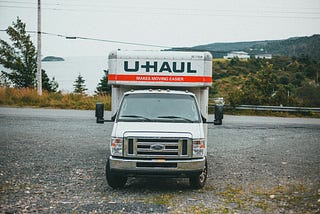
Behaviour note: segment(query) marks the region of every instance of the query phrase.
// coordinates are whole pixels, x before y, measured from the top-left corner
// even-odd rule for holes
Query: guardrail
[[[228,109],[232,109],[233,108],[239,110],[248,110],[267,111],[272,111],[289,112],[315,112],[319,113],[320,112],[320,108],[314,107],[295,107],[277,106],[267,106],[249,105],[240,105],[235,107],[228,106],[224,106]],[[214,108],[214,105],[210,105],[208,106]]]

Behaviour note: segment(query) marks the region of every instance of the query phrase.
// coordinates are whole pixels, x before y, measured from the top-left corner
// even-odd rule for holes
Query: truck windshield
[[[125,96],[120,107],[118,117],[118,121],[136,121],[155,122],[194,123],[200,122],[200,118],[198,108],[194,97],[190,95],[178,94],[162,94],[151,93],[147,94],[129,94]]]

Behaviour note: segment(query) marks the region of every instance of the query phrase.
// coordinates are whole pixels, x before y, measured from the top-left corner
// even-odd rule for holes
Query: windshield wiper
[[[119,117],[125,117],[134,118],[138,118],[143,119],[147,121],[150,121],[150,119],[146,117],[138,115],[122,115]]]
[[[192,123],[195,122],[187,118],[176,116],[159,116],[156,118],[163,118],[174,119],[178,119],[187,121]]]

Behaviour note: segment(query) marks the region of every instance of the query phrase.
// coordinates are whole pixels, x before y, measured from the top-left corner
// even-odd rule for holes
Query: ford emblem
[[[158,151],[163,150],[164,150],[165,146],[161,144],[153,144],[155,145],[151,145],[150,148],[150,149]]]

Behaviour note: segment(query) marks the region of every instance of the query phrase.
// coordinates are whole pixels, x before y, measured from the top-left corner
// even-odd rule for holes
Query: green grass
[[[248,211],[248,213],[254,212],[263,213],[276,213],[281,208],[287,211],[293,210],[297,213],[318,213],[319,200],[318,185],[312,186],[314,185],[307,186],[306,184],[298,182],[291,182],[280,185],[266,187],[254,184],[248,186],[236,185],[229,185],[222,187],[207,186],[196,196],[201,199],[201,194],[214,194],[215,202],[211,204],[208,202],[205,204],[202,202],[196,205],[194,203],[186,208],[186,213],[235,213]]]
[[[162,205],[171,205],[173,200],[174,196],[173,194],[163,194],[159,195],[153,196],[151,200],[149,200],[149,203],[152,203]]]

